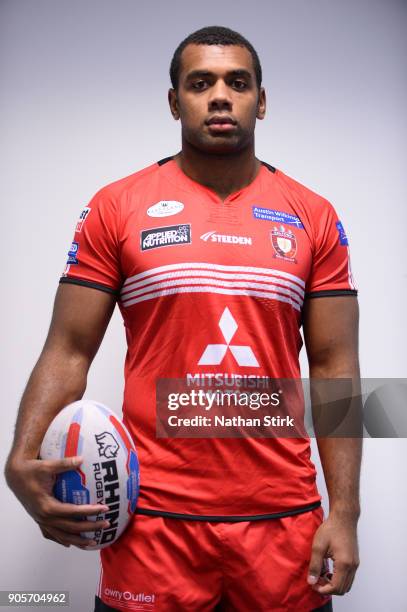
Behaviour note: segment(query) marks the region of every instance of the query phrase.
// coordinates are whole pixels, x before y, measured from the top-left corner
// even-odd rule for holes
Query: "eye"
[[[203,90],[205,87],[207,83],[203,80],[202,79],[192,83],[192,88],[198,90]]]
[[[234,88],[240,90],[244,90],[247,86],[246,82],[242,80],[238,79],[235,79],[232,84]]]

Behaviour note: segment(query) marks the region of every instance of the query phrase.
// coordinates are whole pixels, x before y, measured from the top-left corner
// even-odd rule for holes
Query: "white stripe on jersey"
[[[254,274],[231,274],[201,270],[197,270],[192,273],[188,270],[182,270],[161,274],[157,274],[151,277],[143,279],[137,282],[133,282],[122,289],[121,294],[123,301],[135,290],[150,284],[149,289],[152,289],[151,285],[163,280],[170,279],[195,278],[202,277],[229,280],[272,281],[284,287],[288,287],[302,299],[304,298],[304,290],[293,283],[277,276],[269,275],[269,276]]]
[[[351,289],[355,290],[355,284],[354,279],[351,268],[350,251],[349,245],[347,248],[348,256],[348,281],[351,288]]]
[[[195,293],[199,292],[210,293],[216,293],[228,295],[244,295],[271,299],[281,301],[289,304],[299,311],[301,310],[301,306],[290,294],[290,297],[286,297],[280,294],[269,291],[256,291],[248,289],[229,289],[222,287],[221,288],[213,286],[201,285],[197,286],[186,286],[167,288],[152,293],[148,293],[121,303],[125,308],[139,302],[158,297],[180,293]]]
[[[303,301],[297,294],[289,289],[272,284],[240,281],[220,281],[216,279],[206,278],[189,278],[177,279],[164,282],[151,284],[146,287],[137,290],[133,290],[121,297],[123,305],[125,305],[134,298],[143,295],[147,295],[153,291],[159,290],[172,287],[196,285],[201,286],[214,286],[232,289],[259,289],[269,293],[270,291],[291,297],[294,302],[301,306]]]
[[[201,269],[205,269],[222,272],[222,271],[227,272],[256,273],[280,277],[290,280],[304,288],[305,288],[305,283],[301,278],[289,273],[274,269],[258,267],[246,266],[222,265],[203,262],[188,262],[186,263],[178,263],[165,265],[150,269],[128,278],[123,285],[123,291],[128,284],[129,284],[151,275],[172,270]]]
[[[97,595],[101,598],[102,594],[102,589],[103,571],[103,567],[101,561],[100,564],[100,571],[98,587],[97,591]]]
[[[249,295],[274,299],[289,303],[299,311],[303,303],[305,283],[300,278],[288,273],[273,269],[244,266],[228,266],[204,263],[190,263],[186,264],[173,264],[157,267],[133,276],[126,280],[121,291],[121,303],[126,307],[141,301],[175,293],[198,292],[206,292],[223,293],[229,295]],[[227,271],[220,273],[219,269]]]

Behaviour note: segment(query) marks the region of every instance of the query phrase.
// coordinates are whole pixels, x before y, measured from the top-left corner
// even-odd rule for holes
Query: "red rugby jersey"
[[[252,183],[222,201],[214,192],[186,176],[171,157],[102,188],[82,211],[68,256],[67,265],[60,282],[79,284],[116,294],[125,325],[128,349],[125,364],[124,421],[134,438],[139,453],[141,484],[138,508],[185,514],[226,516],[271,514],[300,508],[320,502],[308,438],[279,438],[165,439],[156,437],[155,407],[157,378],[195,378],[213,385],[236,376],[300,378],[301,314],[304,299],[321,296],[357,295],[350,269],[348,240],[332,204],[265,162]]]

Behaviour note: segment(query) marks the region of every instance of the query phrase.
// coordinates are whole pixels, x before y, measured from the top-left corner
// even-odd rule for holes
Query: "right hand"
[[[93,505],[89,504],[79,505],[59,502],[53,495],[53,487],[58,473],[77,469],[83,461],[81,457],[70,457],[58,460],[22,459],[9,459],[5,472],[7,483],[21,503],[38,524],[44,537],[68,547],[72,544],[83,549],[96,544],[96,542],[80,535],[80,533],[93,531],[107,527],[110,522],[103,520],[98,521],[80,520],[85,517],[96,515],[107,511],[108,507],[102,504]]]

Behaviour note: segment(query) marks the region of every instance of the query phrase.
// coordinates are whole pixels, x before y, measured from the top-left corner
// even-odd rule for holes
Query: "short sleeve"
[[[315,241],[311,271],[306,286],[306,297],[319,297],[341,295],[358,295],[351,269],[349,243],[342,223],[339,219],[334,207],[326,200],[321,198],[321,202],[316,208],[314,219],[314,229]]]
[[[116,294],[120,290],[122,283],[122,278],[120,265],[118,228],[119,224],[117,203],[106,187],[97,193],[82,211],[76,224],[72,243],[68,252],[68,257],[64,271],[59,283],[69,283],[87,286]]]

